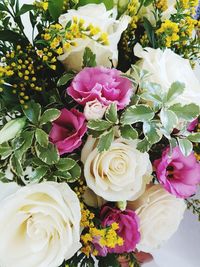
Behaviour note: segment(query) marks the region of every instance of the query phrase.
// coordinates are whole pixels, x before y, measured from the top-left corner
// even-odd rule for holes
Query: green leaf
[[[149,40],[152,45],[153,49],[155,46],[155,32],[153,26],[152,26],[150,21],[145,17],[143,17],[143,24],[147,34],[147,36]]]
[[[17,158],[21,159],[21,158],[23,155],[32,145],[34,135],[34,131],[25,131],[27,132],[23,132],[21,135],[21,138],[25,141],[21,147],[15,151],[15,154]]]
[[[24,4],[19,11],[16,16],[17,17],[22,15],[29,11],[36,9],[35,8],[35,6],[30,4]]]
[[[1,3],[0,4],[0,11],[8,11],[8,9],[6,5]]]
[[[74,78],[75,74],[69,73],[64,74],[59,80],[58,79],[57,85],[60,86],[67,84],[68,82]]]
[[[111,127],[114,124],[108,121],[97,119],[99,120],[92,120],[88,121],[87,125],[89,129],[91,129],[97,131],[104,131]]]
[[[121,123],[125,125],[128,124],[132,124],[138,122],[143,122],[151,120],[154,116],[155,115],[152,109],[148,106],[141,104],[142,105],[137,105],[128,107],[122,115],[121,119]]]
[[[167,94],[166,101],[169,102],[174,100],[175,98],[176,100],[176,97],[183,93],[185,88],[185,84],[177,81],[177,82],[172,83],[171,87],[170,87],[168,92]]]
[[[19,137],[18,137],[14,139],[13,139],[11,143],[14,150],[16,150],[20,148],[21,146],[22,148],[22,146],[25,142],[25,141],[21,136]]]
[[[143,131],[147,141],[152,145],[159,142],[160,141],[162,137],[162,133],[159,130],[158,122],[156,121],[152,121],[150,122],[145,122],[143,125]]]
[[[2,159],[4,159],[8,157],[12,153],[12,149],[9,145],[8,143],[4,143],[0,145],[0,154]]]
[[[171,133],[173,129],[177,126],[178,122],[178,119],[175,113],[170,110],[168,110],[162,109],[160,113],[160,117],[162,124],[169,134],[170,133]]]
[[[143,3],[144,6],[146,7],[150,5],[152,3],[153,3],[154,0],[144,0]]]
[[[178,103],[169,107],[169,110],[173,111],[177,116],[179,118],[180,118],[184,119],[188,121],[192,121],[193,119],[197,118],[200,113],[200,109],[198,105],[192,103],[187,105],[182,106],[182,105]]]
[[[67,182],[72,179],[72,178],[71,174],[67,171],[65,171],[63,172],[58,170],[54,172],[53,175],[61,179],[66,181]]]
[[[51,122],[55,120],[59,117],[61,113],[58,109],[52,108],[53,109],[49,109],[44,112],[41,117],[40,122],[41,125],[45,124],[49,122]]]
[[[81,174],[81,169],[79,165],[79,164],[76,163],[74,167],[70,170],[69,171],[70,175],[71,173],[71,179],[68,179],[68,182],[74,182],[80,178]]]
[[[109,149],[114,139],[114,132],[113,128],[111,129],[109,129],[111,130],[107,132],[102,135],[99,139],[99,141],[97,147],[99,152],[101,152],[105,151]]]
[[[138,141],[137,149],[141,152],[143,153],[149,151],[151,147],[151,145],[147,140],[145,137],[144,139],[139,142]]]
[[[41,107],[39,103],[35,103],[34,101],[31,101],[27,103],[28,108],[27,109],[23,108],[23,111],[25,115],[28,119],[28,120],[34,124],[38,124],[38,123],[40,119],[41,111]]]
[[[49,143],[47,148],[45,148],[41,146],[37,143],[35,146],[35,149],[37,157],[47,164],[49,165],[56,164],[59,160],[59,154],[55,146],[51,143]]]
[[[190,140],[192,142],[196,143],[200,143],[200,134],[198,131],[197,133],[193,133],[188,136],[187,135],[188,140]]]
[[[41,129],[37,128],[35,134],[36,141],[40,144],[40,146],[44,147],[44,148],[48,147],[49,140],[48,139],[48,134]]]
[[[96,56],[92,51],[90,48],[86,47],[84,52],[83,59],[83,68],[86,67],[95,67],[97,65],[96,62]]]
[[[191,153],[193,149],[193,145],[192,144],[189,140],[185,139],[178,139],[179,146],[181,151],[185,157],[189,156]]]
[[[138,137],[138,132],[130,125],[125,125],[121,127],[120,128],[121,136],[126,139],[137,139]]]
[[[23,36],[16,32],[9,30],[1,30],[0,33],[0,40],[4,42],[6,41],[11,43],[15,43],[17,44],[22,43],[27,45],[28,44],[28,40],[23,37]]]
[[[10,163],[11,169],[17,176],[22,176],[23,172],[23,170],[21,164],[19,160],[15,155],[16,154],[13,154],[10,159]]]
[[[107,9],[108,10],[112,9],[114,5],[114,1],[112,0],[79,0],[79,6],[84,6],[88,4],[94,3],[99,4],[104,3]]]
[[[76,164],[76,161],[70,158],[61,158],[57,164],[56,165],[57,168],[61,171],[68,171],[72,169]]]
[[[30,178],[31,180],[32,181],[37,182],[35,181],[39,182],[46,174],[49,168],[46,166],[40,166],[36,168],[32,174]]]
[[[48,10],[52,18],[53,18],[56,22],[57,20],[61,14],[63,9],[64,1],[65,0],[49,0],[48,3]]]
[[[117,111],[117,107],[116,103],[112,103],[107,109],[105,115],[106,118],[109,122],[113,123],[117,123],[118,121]]]

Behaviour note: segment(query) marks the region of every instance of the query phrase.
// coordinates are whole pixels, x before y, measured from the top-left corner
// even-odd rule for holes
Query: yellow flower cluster
[[[60,55],[68,51],[73,47],[77,46],[78,44],[77,39],[82,39],[89,38],[103,45],[109,45],[109,41],[107,32],[102,32],[100,28],[90,24],[87,26],[85,26],[85,22],[83,19],[79,19],[76,17],[74,17],[73,20],[70,25],[65,28],[61,27],[63,26],[59,24],[54,24],[49,27],[46,31],[44,35],[42,35],[42,38],[49,43],[51,49],[58,55]]]
[[[48,7],[48,0],[43,0],[39,1],[34,1],[33,5],[34,5],[39,9],[44,10],[42,11],[47,11]]]
[[[88,254],[94,254],[92,255],[96,256],[98,255],[98,251],[95,248],[92,242],[94,241],[92,240],[97,240],[94,242],[98,242],[102,247],[113,248],[118,245],[118,246],[122,246],[124,241],[123,240],[121,237],[119,237],[116,231],[117,231],[119,227],[117,223],[113,223],[110,227],[99,229],[95,227],[90,227],[88,233],[81,235],[81,239],[83,243],[83,247],[81,250],[82,252],[88,256],[90,255]]]
[[[163,12],[163,11],[167,10],[168,6],[168,1],[166,0],[159,0],[155,2],[155,4],[156,8]]]
[[[180,7],[186,10],[187,9],[191,9],[193,12],[195,9],[196,6],[197,8],[198,2],[200,0],[179,0],[179,3]]]
[[[193,31],[200,26],[200,22],[199,22],[191,17],[189,16],[188,15],[185,19],[180,21],[180,26],[179,24],[180,29],[180,33],[182,37],[192,37]]]
[[[37,54],[42,60],[44,62],[53,70],[56,70],[56,64],[55,64],[57,61],[57,59],[53,52],[49,49],[45,47],[45,48],[36,51]]]
[[[165,20],[161,25],[161,27],[156,31],[157,35],[162,35],[163,41],[164,39],[165,45],[166,47],[170,47],[172,43],[178,41],[179,39],[179,29],[178,24],[169,20]]]

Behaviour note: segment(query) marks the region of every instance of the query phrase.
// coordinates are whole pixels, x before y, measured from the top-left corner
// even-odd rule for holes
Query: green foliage
[[[191,142],[187,139],[182,139],[178,138],[178,141],[179,147],[184,156],[186,156],[186,157],[190,155],[193,149],[193,147],[192,142]]]
[[[108,10],[113,8],[114,4],[114,1],[112,0],[79,0],[79,6],[82,6],[93,3],[98,4],[104,3],[106,7]]]
[[[74,78],[74,74],[72,73],[66,73],[62,76],[61,77],[58,81],[57,84],[58,86],[62,86],[66,84],[71,80]]]
[[[118,121],[117,109],[117,105],[114,103],[112,103],[108,108],[106,111],[105,118],[112,123],[116,123],[117,125]]]
[[[34,124],[38,124],[40,119],[41,113],[41,105],[38,103],[33,102],[35,101],[31,101],[27,104],[28,106],[28,107],[26,110],[24,107],[23,111],[28,120]]]
[[[30,4],[24,4],[16,15],[17,17],[22,15],[30,11],[35,9],[35,6]]]
[[[95,67],[97,65],[96,60],[96,55],[92,52],[90,48],[86,47],[84,52],[83,59],[83,68],[86,67]]]
[[[198,216],[198,220],[200,221],[200,200],[198,199],[190,198],[192,199],[189,199],[185,200],[187,205],[187,208],[192,211],[192,213]]]
[[[126,139],[136,139],[138,138],[138,134],[137,130],[136,130],[130,125],[125,125],[120,127],[121,136]]]
[[[56,22],[59,17],[61,15],[64,3],[64,0],[49,0],[48,5],[48,10],[52,18],[53,18]]]
[[[54,108],[53,108],[46,110],[42,115],[40,121],[40,125],[47,124],[45,123],[51,122],[57,119],[60,115],[60,111]]]
[[[114,131],[112,127],[110,130],[104,133],[100,136],[98,145],[97,146],[99,152],[101,152],[105,151],[109,149],[114,139]]]
[[[92,130],[99,131],[104,131],[110,128],[113,124],[112,122],[104,120],[98,119],[96,120],[92,120],[88,121],[88,128]]]

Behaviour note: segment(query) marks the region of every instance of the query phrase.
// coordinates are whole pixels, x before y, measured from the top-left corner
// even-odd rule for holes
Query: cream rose
[[[179,103],[184,104],[195,103],[200,106],[200,83],[195,74],[195,73],[191,67],[189,61],[183,58],[175,53],[170,49],[166,49],[163,51],[160,49],[154,49],[148,47],[144,49],[138,44],[134,47],[134,52],[137,57],[141,58],[140,65],[141,68],[147,70],[151,74],[148,78],[148,81],[160,84],[163,90],[167,91],[173,82],[177,81],[181,82],[185,84],[185,89],[183,93],[176,98],[173,103]]]
[[[133,200],[140,196],[144,192],[146,184],[150,182],[151,178],[152,168],[148,153],[142,153],[136,149],[137,143],[136,141],[130,141],[120,138],[113,141],[109,150],[101,153],[99,153],[96,147],[96,141],[90,135],[82,151],[82,161],[84,164],[84,174],[88,187],[94,191],[99,196],[109,201],[118,201]]]
[[[68,185],[63,183],[59,184],[54,182],[47,182],[39,184],[29,185],[25,187],[20,187],[15,183],[10,183],[6,184],[0,183],[0,231],[1,235],[0,242],[0,267],[57,267],[62,264],[63,260],[71,258],[81,246],[80,241],[80,220],[81,216],[79,202],[78,198]]]
[[[65,27],[67,23],[73,19],[73,17],[82,18],[85,22],[86,26],[90,24],[96,27],[99,27],[102,32],[108,33],[109,45],[102,45],[95,41],[90,38],[82,39],[77,39],[76,41],[78,45],[65,52],[65,53],[57,58],[62,61],[66,68],[77,70],[79,71],[82,66],[82,60],[85,48],[88,47],[96,54],[96,61],[98,66],[112,67],[111,60],[116,67],[118,60],[118,43],[121,37],[122,32],[126,29],[130,20],[130,16],[121,16],[120,20],[116,20],[117,14],[116,8],[111,10],[107,11],[105,6],[102,2],[102,4],[89,4],[82,7],[78,8],[78,10],[69,10],[68,13],[61,15],[59,19],[59,23],[64,27]]]
[[[93,120],[100,119],[104,116],[105,110],[106,112],[107,107],[102,104],[96,99],[95,100],[87,102],[84,109],[84,114],[86,119],[89,120]]]
[[[141,240],[137,247],[141,251],[148,252],[152,252],[153,250],[158,248],[174,234],[178,228],[183,216],[186,206],[183,199],[179,199],[174,196],[170,194],[160,185],[151,185],[139,199],[133,202],[128,202],[128,208],[135,210],[140,220],[140,228]]]

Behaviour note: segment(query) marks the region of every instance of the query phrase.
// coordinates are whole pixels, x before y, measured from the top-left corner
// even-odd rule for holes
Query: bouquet
[[[178,229],[186,208],[190,209],[200,218],[200,200],[195,196],[200,182],[200,126],[199,122],[200,108],[200,81],[197,75],[200,46],[199,37],[199,17],[198,0],[129,0],[37,0],[31,3],[22,5],[19,0],[2,0],[0,4],[0,53],[1,57],[0,70],[0,115],[1,119],[0,142],[0,267],[43,267],[140,266],[142,252],[148,255],[165,243]],[[23,22],[24,13],[28,18],[30,24],[27,35]]]

